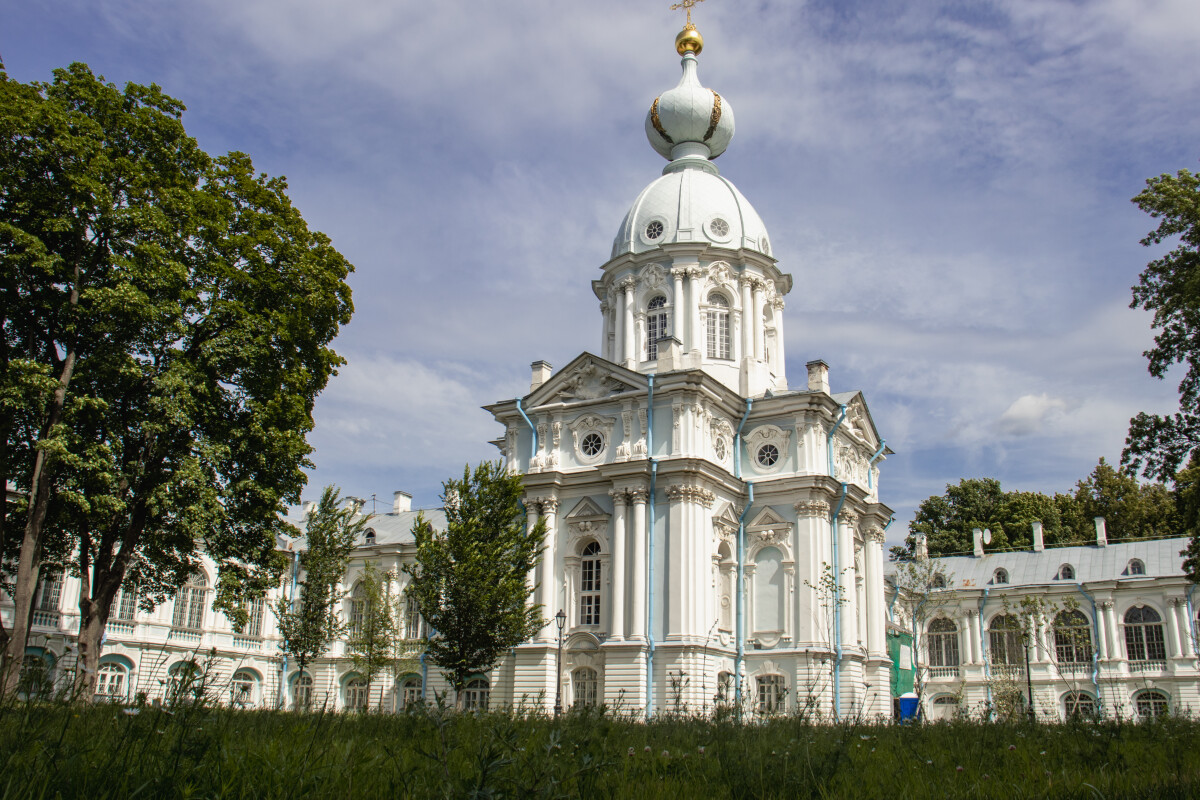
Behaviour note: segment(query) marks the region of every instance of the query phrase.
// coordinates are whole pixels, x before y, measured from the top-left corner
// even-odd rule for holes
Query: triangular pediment
[[[593,501],[589,498],[584,498],[577,504],[567,516],[566,519],[571,520],[602,518],[606,518],[610,515],[602,509]]]
[[[846,405],[846,418],[843,425],[845,432],[862,442],[873,450],[877,449],[883,441],[876,427],[862,392],[851,392],[833,396],[835,400]],[[884,454],[890,454],[891,450],[887,450]]]
[[[786,526],[791,524],[771,507],[766,507],[754,517],[747,527],[752,529],[763,528],[773,528],[781,526]]]
[[[553,375],[526,398],[525,406],[529,409],[553,403],[565,403],[596,400],[619,395],[629,392],[638,392],[647,390],[647,381],[644,376],[589,353],[583,353],[564,368]]]
[[[714,523],[720,524],[729,527],[737,528],[739,522],[739,518],[731,502],[726,502],[718,513],[713,516]]]

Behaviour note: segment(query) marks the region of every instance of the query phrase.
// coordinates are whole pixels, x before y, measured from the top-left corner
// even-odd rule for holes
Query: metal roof
[[[443,509],[436,508],[393,513],[367,515],[367,523],[363,531],[363,536],[360,540],[360,546],[369,546],[364,535],[372,529],[376,535],[372,546],[387,545],[414,545],[415,541],[412,530],[418,514],[423,514],[436,530],[444,530],[446,526],[446,517]],[[288,520],[303,532],[304,518],[292,518]],[[303,534],[294,540],[296,548],[304,549],[304,538]]]
[[[1053,584],[1057,581],[1061,565],[1068,564],[1074,568],[1075,579],[1062,581],[1068,583],[1116,580],[1130,577],[1129,564],[1134,559],[1140,560],[1145,567],[1144,578],[1183,577],[1181,550],[1188,546],[1188,538],[1169,538],[1165,539],[1109,542],[1106,546],[1089,545],[1048,548],[1040,552],[1030,550],[987,553],[982,557],[954,556],[930,559],[941,566],[951,588],[966,589],[994,586],[995,571],[1002,568],[1008,572],[1008,586]],[[889,575],[895,575],[895,568],[888,570]]]

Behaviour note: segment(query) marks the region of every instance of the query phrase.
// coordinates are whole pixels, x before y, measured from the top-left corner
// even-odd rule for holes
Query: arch
[[[315,682],[311,673],[307,671],[293,673],[289,680],[289,686],[291,690],[293,709],[306,711],[311,709],[313,703]]]
[[[706,353],[708,358],[727,360],[732,359],[732,342],[730,322],[731,301],[721,290],[712,290],[707,297],[706,322]]]
[[[364,676],[357,672],[348,672],[341,678],[343,707],[349,711],[364,711],[368,708],[370,687]]]
[[[646,360],[655,360],[658,356],[658,341],[670,335],[670,323],[667,297],[660,292],[656,292],[646,303]]]
[[[193,703],[201,701],[205,697],[206,689],[204,672],[194,660],[187,659],[178,661],[171,665],[167,671],[168,680],[166,695],[166,700],[173,704]]]
[[[957,695],[949,694],[941,694],[933,698],[930,708],[930,719],[936,721],[948,721],[956,717],[960,712],[960,699]]]
[[[1078,691],[1071,691],[1062,696],[1064,716],[1068,719],[1095,719],[1098,715],[1098,707],[1095,697],[1086,692]]]
[[[230,680],[230,702],[234,707],[243,708],[250,708],[255,706],[259,703],[261,694],[260,689],[262,681],[261,675],[254,669],[247,667],[241,667],[235,671]]]
[[[367,612],[368,600],[364,583],[360,580],[353,585],[349,602],[350,606],[347,630],[350,637],[356,637],[361,635],[363,623]]]
[[[939,572],[934,574],[931,581],[931,588],[936,589],[943,589],[947,588],[947,581],[945,575]]]
[[[108,661],[101,662],[97,669],[97,681],[94,696],[97,701],[124,702],[128,700],[130,668],[125,665],[122,661],[113,659]]]
[[[999,568],[994,571],[991,583],[995,585],[1004,585],[1009,583],[1009,574],[1007,570],[1003,568]]]
[[[755,679],[757,703],[756,707],[759,714],[770,714],[782,712],[786,709],[786,699],[787,688],[784,675],[776,673],[757,675]]]
[[[1169,698],[1166,693],[1156,689],[1149,689],[1138,692],[1134,697],[1136,710],[1139,718],[1144,719],[1152,719],[1164,716],[1169,712]]]
[[[101,656],[99,660],[99,664],[111,663],[115,663],[119,664],[128,670],[133,670],[136,666],[131,659],[124,655],[116,653],[108,653]]]
[[[599,697],[599,679],[598,672],[590,667],[579,667],[571,672],[573,707],[589,707],[598,705]]]
[[[1092,644],[1090,620],[1080,610],[1062,610],[1055,616],[1054,625],[1055,652],[1057,662],[1061,664],[1074,664],[1091,663],[1094,651]]]
[[[398,691],[396,696],[397,710],[411,710],[419,707],[423,700],[423,690],[421,676],[416,673],[406,673],[397,681]]]
[[[185,581],[176,592],[172,622],[172,627],[179,630],[198,631],[204,630],[205,604],[209,583],[208,576],[202,568],[197,568]]]
[[[1165,661],[1166,657],[1165,641],[1161,615],[1154,608],[1144,605],[1130,607],[1125,613],[1123,626],[1126,640],[1126,651],[1128,660],[1132,662]]]
[[[714,697],[714,702],[719,705],[725,705],[732,704],[735,698],[734,683],[734,676],[732,671],[727,670],[723,670],[718,673],[717,682],[716,693]]]
[[[1125,574],[1131,576],[1144,576],[1146,572],[1145,564],[1141,559],[1133,558],[1128,563],[1126,567]]]
[[[1062,580],[1075,580],[1076,576],[1076,572],[1074,566],[1069,563],[1063,563],[1059,568],[1055,579]]]

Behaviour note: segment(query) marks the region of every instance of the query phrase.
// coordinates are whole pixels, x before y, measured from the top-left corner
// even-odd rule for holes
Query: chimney
[[[392,513],[395,514],[411,511],[411,502],[412,496],[408,493],[398,490],[394,492],[393,507]]]
[[[1094,522],[1096,534],[1096,546],[1103,547],[1107,545],[1106,521],[1104,517],[1098,516],[1094,518]]]
[[[982,530],[978,528],[973,528],[974,557],[981,558],[984,554],[984,545],[991,543],[992,539],[990,529]]]
[[[313,501],[309,501],[304,504],[303,508],[305,517],[306,517],[314,513],[317,507],[317,502]]]
[[[531,386],[531,391],[537,388],[546,382],[552,374],[552,367],[550,363],[542,359],[531,364],[532,373]]]
[[[1044,551],[1043,523],[1039,521],[1032,522],[1033,548],[1033,552],[1040,552]]]
[[[659,338],[657,344],[658,359],[656,368],[657,372],[669,372],[678,370],[683,368],[682,359],[682,342],[673,335]]]
[[[352,496],[347,496],[344,500],[344,509],[351,511],[354,515],[358,515],[362,508],[365,502],[363,499]]]
[[[830,394],[829,373],[829,367],[823,360],[815,360],[807,363],[808,381],[808,389],[811,391],[818,391]]]
[[[928,559],[927,537],[923,534],[917,534],[915,545],[915,555],[917,560],[923,561]]]

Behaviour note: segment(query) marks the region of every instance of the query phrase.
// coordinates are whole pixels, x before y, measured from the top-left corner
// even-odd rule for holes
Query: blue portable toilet
[[[919,695],[909,692],[899,696],[898,700],[899,708],[899,719],[902,724],[912,722],[917,719],[919,710]]]

